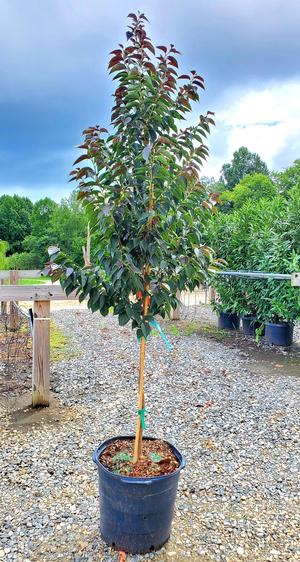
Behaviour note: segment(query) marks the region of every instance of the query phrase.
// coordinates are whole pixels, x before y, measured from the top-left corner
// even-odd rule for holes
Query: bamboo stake
[[[142,337],[140,345],[140,353],[139,376],[138,406],[138,410],[142,410],[145,406],[144,389],[144,371],[145,361],[146,341],[144,337]],[[136,433],[135,438],[134,451],[133,464],[136,464],[140,458],[142,453],[142,444],[143,430],[141,421],[141,417],[142,416],[138,415]],[[149,305],[149,297],[145,296],[143,300],[143,312],[144,318],[147,314]]]
[[[144,370],[145,362],[146,340],[143,336],[140,345],[140,354],[139,377],[139,387],[138,406],[138,410],[142,410],[145,408],[144,387]],[[142,455],[142,443],[143,431],[141,417],[138,413],[138,415],[134,447],[133,464],[136,464]],[[146,282],[144,285],[145,295],[143,298],[143,317],[145,318],[147,315],[150,302],[150,298],[148,294],[150,287]],[[149,205],[148,210],[151,211],[154,207],[154,197],[152,177],[152,163],[150,160],[150,171],[149,194]],[[145,275],[149,275],[150,269],[150,265],[145,265],[144,270]],[[149,217],[147,223],[149,229],[152,225],[152,218]]]

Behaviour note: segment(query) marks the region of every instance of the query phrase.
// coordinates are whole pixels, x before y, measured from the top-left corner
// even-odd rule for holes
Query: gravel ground
[[[287,375],[282,368],[279,374],[262,375],[244,351],[203,335],[193,334],[188,336],[169,335],[176,351],[169,353],[158,336],[151,337],[147,346],[146,389],[148,434],[167,439],[175,444],[187,457],[187,466],[181,476],[171,539],[159,552],[140,556],[128,556],[128,562],[140,562],[151,559],[157,562],[195,562],[218,561],[231,562],[300,561],[299,531],[300,527],[298,474],[299,464],[299,378]],[[52,366],[52,388],[55,399],[51,408],[36,412],[9,413],[7,404],[2,403],[0,475],[0,560],[24,562],[58,561],[71,562],[117,562],[117,554],[101,542],[98,530],[99,510],[97,492],[97,474],[90,457],[97,444],[110,436],[133,433],[135,426],[137,383],[138,348],[130,329],[117,327],[116,320],[108,316],[105,320],[82,309],[54,311],[55,322],[71,337],[71,357]]]

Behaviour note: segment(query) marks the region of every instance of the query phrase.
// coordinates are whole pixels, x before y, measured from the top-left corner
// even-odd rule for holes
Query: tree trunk
[[[146,341],[143,336],[140,345],[140,354],[139,377],[139,387],[138,410],[139,412],[143,411],[145,407],[144,388],[144,373],[145,357]],[[133,464],[137,463],[141,456],[142,452],[142,440],[143,434],[142,419],[142,415],[138,413],[136,433],[135,438]]]
[[[144,419],[145,398],[144,397],[144,371],[145,361],[146,339],[142,337],[140,345],[140,359],[139,370],[138,411],[138,415],[136,433],[135,438],[133,463],[136,464],[140,458],[142,453],[142,440],[143,434],[142,419]],[[146,317],[148,311],[149,301],[149,296],[144,296],[143,301],[143,316]],[[148,291],[148,286],[145,286],[145,290]]]

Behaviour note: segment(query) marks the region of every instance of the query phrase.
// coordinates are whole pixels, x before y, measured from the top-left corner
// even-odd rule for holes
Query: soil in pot
[[[167,443],[161,440],[147,440],[146,437],[143,441],[143,446],[141,459],[133,466],[133,458],[134,440],[125,439],[115,440],[104,450],[99,459],[102,465],[110,471],[121,475],[133,477],[149,477],[166,475],[176,471],[180,465],[178,460]]]

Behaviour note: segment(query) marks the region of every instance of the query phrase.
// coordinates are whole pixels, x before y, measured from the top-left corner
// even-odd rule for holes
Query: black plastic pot
[[[292,323],[282,322],[284,323],[275,323],[265,322],[265,335],[267,343],[273,345],[284,346],[288,346],[292,345],[293,341],[293,329],[294,327]]]
[[[220,312],[218,318],[218,328],[228,330],[238,330],[240,325],[240,318],[238,314],[225,312]]]
[[[180,471],[185,467],[185,459],[175,447],[168,443],[180,464],[179,468],[173,473],[161,476],[141,478],[120,475],[107,470],[99,461],[99,457],[108,445],[118,439],[135,439],[131,436],[127,437],[122,436],[106,440],[93,452],[93,460],[97,466],[99,479],[100,511],[100,530],[102,537],[107,544],[119,550],[134,554],[150,552],[158,549],[169,539]],[[144,437],[148,440],[153,438]]]
[[[242,319],[243,332],[245,336],[248,336],[255,337],[256,333],[256,330],[260,329],[260,336],[264,335],[264,327],[262,330],[262,323],[258,321],[257,321],[255,317],[250,315],[248,316],[243,316]]]

